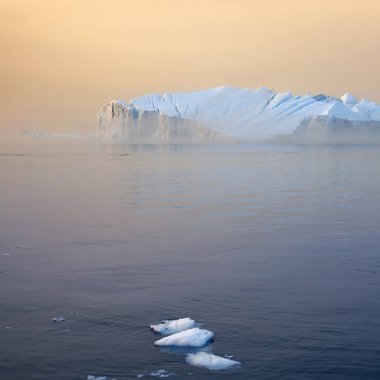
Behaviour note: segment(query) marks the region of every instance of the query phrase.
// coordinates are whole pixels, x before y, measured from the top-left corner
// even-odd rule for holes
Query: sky
[[[0,130],[4,139],[22,130],[90,133],[96,130],[96,114],[101,105],[112,99],[128,99],[149,93],[160,92],[189,91],[225,85],[253,88],[265,86],[277,91],[290,91],[296,94],[312,94],[325,93],[338,96],[348,92],[380,102],[380,0],[320,0],[316,1],[298,0],[92,0],[0,0]]]

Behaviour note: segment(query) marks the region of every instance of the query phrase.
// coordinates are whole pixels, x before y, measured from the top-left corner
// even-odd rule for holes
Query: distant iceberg
[[[43,140],[95,140],[96,138],[96,134],[92,133],[91,134],[75,133],[56,133],[52,132],[52,133],[45,132],[31,131],[22,131],[21,134],[22,136],[34,139]]]
[[[188,317],[184,318],[183,318],[175,320],[166,320],[162,321],[162,323],[155,325],[150,325],[150,328],[154,331],[161,334],[168,335],[176,333],[193,328],[195,325],[195,321]]]
[[[164,143],[183,142],[187,143],[212,142],[266,142],[293,135],[298,128],[302,127],[305,136],[310,130],[321,128],[325,130],[332,127],[341,135],[354,133],[354,137],[363,134],[380,135],[380,106],[374,102],[365,99],[359,100],[352,95],[346,94],[339,98],[322,94],[316,95],[294,95],[289,92],[277,93],[264,87],[255,90],[223,86],[202,91],[183,93],[151,94],[132,99],[128,103],[122,100],[113,100],[103,106],[98,113],[98,125],[97,136],[99,140],[115,143]],[[344,127],[348,125],[349,131]]]

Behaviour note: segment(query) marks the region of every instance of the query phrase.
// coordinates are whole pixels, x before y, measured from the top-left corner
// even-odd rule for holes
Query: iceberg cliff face
[[[141,107],[136,107],[132,102],[127,106],[123,103],[119,101],[112,101],[101,108],[98,117],[98,128],[97,137],[109,142],[153,143],[168,142],[178,142],[197,143],[209,140],[216,140],[223,141],[228,138],[222,135],[216,131],[203,126],[194,120],[170,115],[159,111]]]
[[[365,99],[359,101],[350,94],[346,94],[340,99],[323,95],[312,96],[310,95],[300,96],[289,93],[276,93],[264,87],[254,90],[230,87],[219,87],[212,89],[187,93],[156,94],[148,95],[133,99],[127,103],[120,100],[111,101],[102,107],[98,114],[98,138],[112,142],[194,142],[217,141],[237,141],[260,142],[267,141],[280,136],[292,135],[299,126],[318,121],[315,125],[321,125],[318,117],[322,117],[325,123],[331,119],[336,124],[346,125],[343,121],[360,122],[351,125],[369,126],[380,125],[380,106]]]

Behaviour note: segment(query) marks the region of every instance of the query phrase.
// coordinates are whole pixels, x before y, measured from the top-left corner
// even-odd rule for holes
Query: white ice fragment
[[[183,318],[175,320],[166,320],[162,321],[162,323],[155,325],[150,325],[150,328],[156,332],[166,335],[168,335],[176,333],[187,330],[194,327],[195,325],[195,321],[188,317],[184,318]]]
[[[211,370],[225,370],[237,367],[241,365],[241,363],[237,361],[204,352],[197,352],[199,353],[189,354],[186,357],[186,362],[191,365],[199,367],[203,367],[207,368]]]
[[[54,323],[61,322],[63,322],[67,319],[64,317],[60,316],[58,317],[54,317],[53,320]]]
[[[188,347],[192,347],[199,348],[205,346],[214,337],[214,333],[206,329],[192,328],[193,329],[186,330],[163,338],[153,343],[157,346],[167,346]]]
[[[2,253],[1,256],[11,256],[11,253],[5,252],[7,253]]]
[[[87,380],[107,380],[107,377],[103,376],[99,377],[91,375],[88,375],[87,378]]]
[[[158,370],[150,373],[150,376],[155,377],[166,378],[171,376],[175,376],[175,374],[162,369],[163,370]]]

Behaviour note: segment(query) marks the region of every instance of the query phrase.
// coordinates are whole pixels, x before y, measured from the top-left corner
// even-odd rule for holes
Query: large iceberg
[[[289,92],[277,93],[264,87],[255,90],[223,86],[202,91],[183,93],[151,94],[132,99],[128,103],[122,100],[114,100],[104,105],[98,113],[98,138],[104,141],[127,143],[203,142],[211,141],[232,142],[259,142],[272,141],[281,137],[292,136],[297,129],[301,128],[303,133],[320,128],[325,130],[333,127],[335,132],[361,134],[365,133],[380,134],[380,106],[374,102],[365,99],[359,100],[347,93],[340,98],[323,95],[294,95]],[[348,125],[349,131],[344,127]]]

